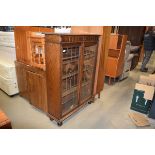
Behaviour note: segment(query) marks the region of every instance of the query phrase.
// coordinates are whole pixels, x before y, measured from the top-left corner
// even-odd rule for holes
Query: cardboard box
[[[155,81],[155,74],[149,74],[149,77],[153,78]]]
[[[148,114],[149,111],[151,106],[154,95],[154,88],[153,86],[149,86],[142,84],[137,83],[135,87],[133,96],[132,103],[130,108],[133,110],[146,114]]]
[[[149,120],[146,118],[147,117],[142,114],[136,113],[129,113],[129,116],[135,125],[141,127],[150,126]]]
[[[150,75],[148,76],[140,76],[139,83],[142,84],[155,87],[155,76],[154,75]]]

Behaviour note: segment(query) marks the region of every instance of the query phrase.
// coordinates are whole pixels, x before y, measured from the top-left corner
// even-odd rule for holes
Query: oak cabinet
[[[25,98],[34,106],[42,110],[42,111],[47,112],[47,101],[46,82],[45,59],[45,49],[44,51],[45,43],[45,36],[41,33],[46,32],[53,32],[53,29],[49,28],[42,27],[24,26],[16,26],[14,29],[15,40],[16,50],[16,70],[18,83],[19,91],[20,95]]]
[[[16,62],[16,68],[18,84],[20,92],[20,95],[28,100],[32,105],[45,112],[47,112],[47,100],[46,83],[46,75],[45,71],[44,71],[39,68],[34,67],[20,62]]]
[[[95,77],[96,66],[96,62],[98,49],[98,43],[99,35],[77,35],[49,34],[45,34],[45,48],[46,72],[47,76],[46,80],[48,81],[47,90],[47,94],[48,112],[51,118],[55,119],[58,123],[58,125],[61,125],[63,120],[79,109],[82,106],[86,103],[91,102],[95,99],[93,94]]]

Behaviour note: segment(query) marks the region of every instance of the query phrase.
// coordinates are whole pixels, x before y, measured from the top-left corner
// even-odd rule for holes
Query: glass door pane
[[[64,115],[66,114],[72,110],[76,107],[78,106],[78,92],[79,74],[79,70],[80,52],[80,47],[78,46],[69,46],[67,47],[63,47],[62,52],[62,115]]]
[[[44,45],[45,43],[44,38],[31,38],[31,64],[35,67],[36,67],[40,68],[45,69],[45,51],[44,47],[45,49]]]
[[[92,96],[93,90],[94,75],[95,71],[96,63],[96,55],[97,47],[97,43],[94,45],[85,45],[84,50],[84,62],[83,66],[82,83],[80,97],[80,99],[82,102]]]

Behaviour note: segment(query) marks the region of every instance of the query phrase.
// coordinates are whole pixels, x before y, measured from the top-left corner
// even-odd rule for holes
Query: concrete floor
[[[110,86],[106,84],[104,89],[101,93],[101,99],[96,98],[95,103],[87,106],[83,108],[78,112],[70,117],[66,120],[64,122],[62,127],[58,127],[55,121],[51,121],[45,114],[39,111],[33,107],[24,99],[17,95],[13,97],[8,97],[4,92],[0,91],[0,107],[8,116],[11,120],[13,128],[32,129],[42,128],[51,129],[57,128],[84,129],[105,129],[103,128],[112,129],[132,129],[137,128],[141,129],[146,128],[155,128],[155,120],[149,119],[151,126],[147,127],[136,127],[132,122],[128,115],[129,112],[131,111],[130,108],[133,92],[135,85],[139,77],[142,73],[138,71],[140,70],[138,66],[134,71],[131,72],[129,78],[126,79],[120,82],[116,82],[116,83]],[[149,72],[151,73],[153,69],[151,64],[155,62],[151,60],[149,65],[150,69]]]

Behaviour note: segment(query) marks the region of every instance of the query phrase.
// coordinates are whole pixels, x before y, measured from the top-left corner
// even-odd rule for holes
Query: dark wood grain
[[[145,31],[146,27],[144,26],[120,26],[119,29],[118,34],[124,35],[128,35],[128,40],[132,42],[131,43],[133,46],[137,46],[142,45]]]

